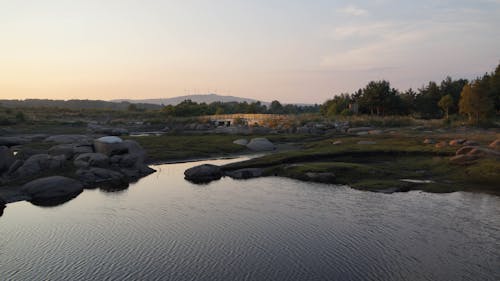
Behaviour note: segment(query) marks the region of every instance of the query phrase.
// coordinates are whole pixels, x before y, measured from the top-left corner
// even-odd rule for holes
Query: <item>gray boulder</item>
[[[232,142],[235,144],[245,146],[248,144],[248,140],[246,139],[238,139]]]
[[[15,160],[12,152],[8,147],[4,146],[0,146],[0,174],[1,174],[9,169],[12,164],[13,164]]]
[[[61,144],[53,146],[48,150],[48,154],[56,156],[57,155],[64,155],[67,160],[68,158],[68,160],[72,158],[74,154],[73,145],[71,144]]]
[[[30,157],[18,168],[14,171],[12,171],[12,176],[16,178],[20,178],[32,176],[47,171],[59,169],[63,167],[65,163],[65,157],[60,155],[61,156],[53,156],[46,154],[37,154]]]
[[[75,166],[79,168],[96,167],[108,167],[109,165],[109,157],[101,153],[84,153],[75,158],[74,162],[73,162]]]
[[[228,171],[224,174],[234,179],[246,179],[260,177],[263,175],[263,169],[259,168],[244,168],[246,169],[241,169],[233,171]]]
[[[76,171],[77,177],[83,182],[85,186],[91,186],[104,183],[108,184],[119,185],[123,184],[127,182],[124,175],[121,173],[116,171],[100,168],[93,167],[89,169],[80,169]]]
[[[187,180],[197,183],[202,183],[209,182],[213,180],[217,180],[221,178],[223,174],[221,169],[219,166],[208,164],[205,164],[197,166],[187,169],[184,173],[186,181]]]
[[[83,191],[83,185],[78,181],[70,178],[59,176],[52,176],[50,177],[46,177],[34,180],[26,184],[21,187],[21,192],[22,192],[30,197],[32,202],[41,202],[64,199],[71,197],[71,198],[77,195]]]
[[[105,155],[110,156],[118,154],[122,154],[127,153],[127,149],[122,145],[123,141],[121,138],[114,136],[107,136],[94,140],[94,146],[95,150],[97,153],[101,153]]]
[[[268,151],[275,150],[276,148],[274,144],[267,139],[265,138],[254,138],[247,144],[247,148],[248,148],[255,151]]]

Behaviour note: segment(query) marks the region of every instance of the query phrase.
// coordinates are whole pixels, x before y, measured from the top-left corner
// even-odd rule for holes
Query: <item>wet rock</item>
[[[109,165],[109,157],[101,153],[86,153],[79,155],[73,162],[75,166],[79,168],[96,167],[108,167]]]
[[[267,139],[265,138],[254,138],[247,144],[247,148],[248,148],[255,151],[268,151],[275,150],[276,148],[274,144]]]
[[[104,184],[121,185],[127,182],[126,178],[122,173],[115,171],[102,168],[95,167],[88,169],[80,169],[75,172],[80,181],[81,180],[86,187],[106,183]]]
[[[48,202],[60,200],[64,200],[76,196],[83,191],[83,185],[78,181],[70,178],[59,176],[53,176],[49,177],[46,177],[34,180],[26,184],[21,187],[21,192],[27,195],[32,199],[29,200],[38,204],[43,204],[43,202]]]
[[[213,180],[217,180],[221,178],[223,173],[220,167],[215,165],[208,164],[204,164],[202,165],[196,166],[186,170],[184,173],[186,179],[193,182],[198,183],[202,183],[209,182]]]
[[[229,171],[225,173],[228,176],[234,179],[248,179],[252,178],[261,177],[263,174],[263,169],[259,168],[244,168],[246,169],[241,169],[233,171]]]
[[[94,144],[95,152],[104,154],[105,155],[109,156],[127,153],[127,148],[122,145],[123,141],[121,138],[114,136],[107,136],[94,140]]]

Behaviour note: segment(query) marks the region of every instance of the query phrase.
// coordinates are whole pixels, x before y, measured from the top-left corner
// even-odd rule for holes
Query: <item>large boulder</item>
[[[64,155],[68,160],[73,158],[74,156],[85,153],[92,153],[93,149],[91,145],[83,144],[59,144],[52,147],[48,150],[48,154],[53,155]]]
[[[74,197],[83,191],[83,185],[78,181],[70,178],[59,176],[53,176],[49,177],[46,177],[34,180],[26,184],[21,187],[21,192],[22,192],[30,197],[32,202],[37,203],[44,204],[44,202],[50,202],[69,199]]]
[[[94,140],[94,146],[95,150],[97,153],[101,153],[108,156],[127,153],[127,148],[122,145],[123,141],[121,138],[114,136],[105,136],[107,137],[102,137],[98,139]]]
[[[254,138],[247,144],[247,148],[248,148],[255,151],[268,151],[275,150],[276,148],[276,146],[266,138]]]
[[[75,158],[74,162],[73,162],[75,166],[79,168],[96,167],[108,167],[109,165],[109,157],[101,153],[84,153]]]
[[[92,186],[100,184],[104,184],[121,185],[127,183],[125,176],[121,173],[116,171],[100,168],[93,167],[89,169],[80,169],[76,171],[77,177],[83,182],[85,186]]]
[[[52,142],[61,144],[80,143],[90,143],[92,139],[88,136],[84,135],[53,135],[55,136],[50,136],[45,139],[46,142]]]
[[[1,174],[9,169],[12,164],[13,164],[15,160],[12,152],[8,147],[4,146],[0,146],[0,174]]]
[[[37,154],[30,157],[25,161],[23,162],[21,166],[13,171],[11,167],[8,172],[12,172],[12,176],[15,178],[22,178],[31,176],[39,174],[47,171],[59,169],[63,167],[65,163],[65,157],[61,155],[57,156],[53,156],[46,154]],[[20,162],[16,162],[15,164]]]
[[[215,165],[208,164],[204,164],[202,165],[197,166],[187,169],[184,173],[186,181],[187,180],[197,183],[202,183],[209,182],[213,180],[217,180],[221,178],[223,174],[223,173],[220,167]]]
[[[228,171],[224,174],[234,179],[246,179],[260,177],[263,175],[263,169],[259,168],[244,168],[246,169],[241,169],[233,171]]]

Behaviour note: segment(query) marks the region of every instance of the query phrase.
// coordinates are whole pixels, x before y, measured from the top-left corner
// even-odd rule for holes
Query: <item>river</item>
[[[500,197],[486,194],[466,193],[435,194],[419,192],[384,194],[358,191],[342,186],[308,183],[282,178],[263,178],[241,181],[224,178],[206,185],[195,185],[183,180],[183,171],[192,166],[204,163],[223,164],[245,158],[153,166],[158,172],[144,178],[122,191],[87,190],[71,201],[55,207],[37,207],[25,201],[9,204],[0,220],[0,280],[500,280]]]

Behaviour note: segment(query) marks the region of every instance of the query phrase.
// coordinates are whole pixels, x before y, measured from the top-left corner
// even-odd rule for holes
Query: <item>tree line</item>
[[[418,118],[447,118],[451,114],[463,114],[468,116],[470,120],[476,122],[480,120],[500,113],[500,63],[493,72],[485,74],[472,81],[465,79],[454,80],[449,76],[439,84],[432,81],[415,91],[411,88],[402,92],[392,87],[387,80],[369,82],[365,87],[351,94],[347,93],[336,96],[322,104],[320,108],[321,114],[327,117],[339,115],[366,114],[382,116],[391,115],[411,115]]]
[[[319,112],[320,105],[299,105],[289,104],[283,105],[277,100],[271,102],[268,106],[259,102],[254,102],[250,103],[246,102],[222,102],[202,103],[198,103],[191,100],[186,100],[176,105],[167,105],[162,110],[167,116],[182,117],[187,117],[208,115],[229,114],[235,114],[239,113],[246,114],[291,114],[314,113]]]

